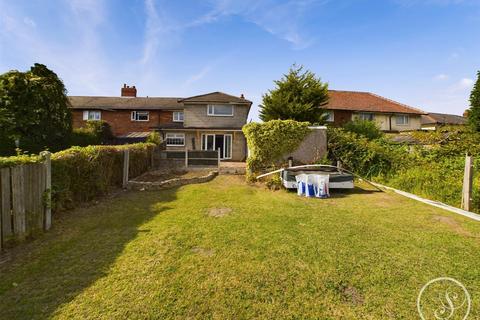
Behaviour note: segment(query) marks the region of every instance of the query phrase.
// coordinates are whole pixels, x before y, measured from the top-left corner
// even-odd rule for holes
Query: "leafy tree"
[[[281,80],[275,81],[276,88],[263,95],[263,103],[260,107],[260,117],[263,121],[276,120],[285,120],[292,119],[300,122],[321,123],[325,121],[324,111],[321,107],[328,103],[328,83],[322,83],[320,78],[317,78],[315,74],[307,70],[303,71],[303,66],[292,65],[288,73],[283,76]]]
[[[477,132],[480,132],[480,71],[478,71],[477,74],[477,80],[474,86],[470,96],[470,108],[468,111],[468,122],[472,129]]]
[[[63,83],[54,72],[50,70],[44,65],[36,63],[28,72],[21,72],[14,70],[0,75],[0,145],[0,154],[13,154],[16,140],[21,149],[30,152],[38,152],[47,148],[54,151],[66,147],[72,130],[71,115],[65,87]]]

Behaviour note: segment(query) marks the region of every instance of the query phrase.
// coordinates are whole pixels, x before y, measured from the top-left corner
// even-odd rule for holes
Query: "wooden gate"
[[[22,240],[29,236],[50,228],[51,224],[50,194],[51,182],[51,178],[50,153],[43,153],[45,158],[44,162],[19,165],[13,167],[0,169],[0,249],[3,249],[7,242],[17,240]]]

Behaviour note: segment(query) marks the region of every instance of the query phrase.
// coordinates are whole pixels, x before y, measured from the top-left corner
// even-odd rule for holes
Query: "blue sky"
[[[236,95],[243,93],[255,103],[249,118],[257,119],[262,94],[273,87],[273,80],[280,78],[293,63],[302,64],[329,83],[330,89],[370,91],[424,110],[460,114],[468,105],[468,97],[480,65],[480,0],[299,0],[295,1],[251,0],[172,1],[150,0],[0,0],[0,73],[13,69],[26,70],[35,62],[45,63],[63,79],[70,95],[118,95],[123,83],[136,85],[140,96],[187,96],[213,91],[222,91]]]

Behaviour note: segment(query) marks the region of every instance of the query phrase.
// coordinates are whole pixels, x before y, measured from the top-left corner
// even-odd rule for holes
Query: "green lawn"
[[[290,319],[294,318],[371,319],[418,319],[415,305],[418,291],[427,281],[440,276],[454,277],[464,283],[473,297],[472,319],[480,317],[478,295],[480,287],[480,224],[391,193],[369,192],[362,188],[324,200],[302,198],[284,191],[270,191],[260,186],[247,186],[241,177],[221,176],[208,183],[155,192],[133,192],[103,201],[96,205],[65,214],[55,220],[53,230],[36,240],[11,250],[11,260],[0,265],[0,319],[54,318],[59,319],[112,319],[135,318],[180,319],[190,318],[207,319]]]

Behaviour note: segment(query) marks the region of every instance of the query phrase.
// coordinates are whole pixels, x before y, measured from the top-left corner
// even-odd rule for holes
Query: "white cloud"
[[[187,25],[188,27],[195,26],[207,23],[212,23],[226,16],[237,16],[247,21],[256,25],[265,31],[292,44],[294,49],[303,49],[309,47],[314,41],[313,36],[307,34],[302,27],[306,13],[315,5],[321,5],[326,4],[331,0],[291,0],[282,2],[270,0],[212,0],[213,9],[209,12]]]
[[[185,81],[184,86],[186,87],[194,83],[203,79],[211,70],[212,69],[210,65],[208,65],[204,67],[197,73],[192,75]]]
[[[435,80],[441,81],[448,80],[449,78],[449,76],[445,74],[439,74],[435,76],[434,79]]]
[[[459,85],[460,87],[465,88],[469,88],[473,87],[474,81],[473,79],[468,78],[464,78],[460,80]]]
[[[28,17],[25,17],[23,20],[24,23],[29,26],[33,28],[37,27],[36,26],[36,24],[34,20]]]

